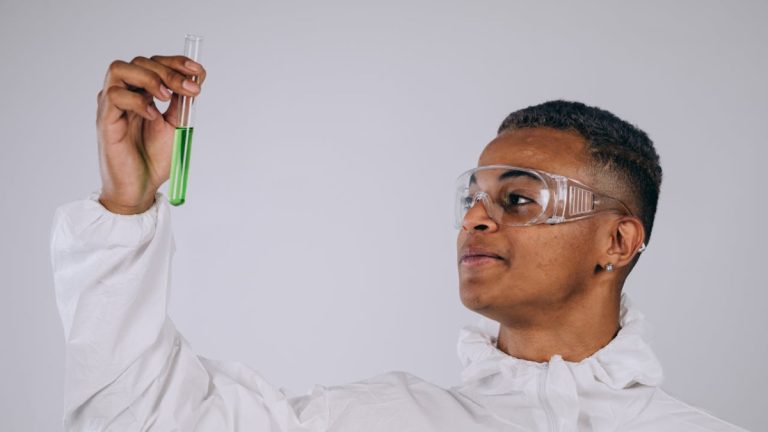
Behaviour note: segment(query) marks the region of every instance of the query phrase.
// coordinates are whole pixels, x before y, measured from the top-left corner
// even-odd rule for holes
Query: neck
[[[601,287],[588,292],[575,295],[563,302],[544,309],[537,307],[534,311],[515,313],[515,318],[506,322],[502,321],[497,344],[498,349],[514,357],[537,362],[547,362],[555,355],[560,355],[566,361],[578,362],[588,357],[608,344],[615,336],[619,328],[620,290]]]

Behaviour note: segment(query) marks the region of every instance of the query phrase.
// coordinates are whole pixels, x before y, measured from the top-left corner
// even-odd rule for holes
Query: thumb
[[[163,114],[164,119],[170,124],[177,128],[179,121],[178,117],[179,113],[180,101],[181,95],[174,93],[168,106],[166,110]]]

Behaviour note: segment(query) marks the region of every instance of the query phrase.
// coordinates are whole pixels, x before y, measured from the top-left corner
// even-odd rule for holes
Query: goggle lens
[[[537,221],[548,208],[550,196],[549,188],[546,182],[537,172],[517,169],[486,168],[480,167],[463,174],[457,181],[456,206],[456,227],[461,226],[468,211],[478,203],[482,203],[489,217],[499,224],[511,226],[520,226],[529,225]]]

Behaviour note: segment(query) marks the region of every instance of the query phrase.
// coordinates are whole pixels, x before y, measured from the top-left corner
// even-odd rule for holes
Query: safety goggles
[[[537,170],[505,165],[489,165],[471,169],[457,178],[455,224],[456,228],[461,228],[467,212],[478,202],[482,202],[488,216],[498,224],[508,226],[527,226],[544,223],[554,224],[583,219],[605,211],[613,211],[632,216],[632,213],[626,205],[619,200],[599,193],[593,189],[575,180],[566,177]]]

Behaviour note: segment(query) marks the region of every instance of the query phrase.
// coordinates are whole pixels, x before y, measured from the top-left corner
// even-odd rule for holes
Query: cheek
[[[556,262],[562,251],[562,242],[559,238],[559,234],[541,228],[550,228],[541,226],[539,227],[526,227],[528,231],[509,240],[513,250],[513,264],[520,270],[527,270],[539,272],[552,265]]]
[[[542,226],[530,235],[519,236],[513,244],[514,255],[509,275],[511,279],[518,279],[520,283],[541,288],[548,285],[562,285],[575,276],[584,261],[585,253],[581,237],[558,227]]]
[[[562,289],[569,290],[584,283],[584,279],[592,273],[594,266],[591,262],[591,255],[592,235],[581,227],[572,226],[564,227],[547,227],[551,230],[544,235],[538,236],[537,240],[526,245],[530,258],[520,264],[532,269],[532,276],[543,286],[549,286],[555,289]]]

